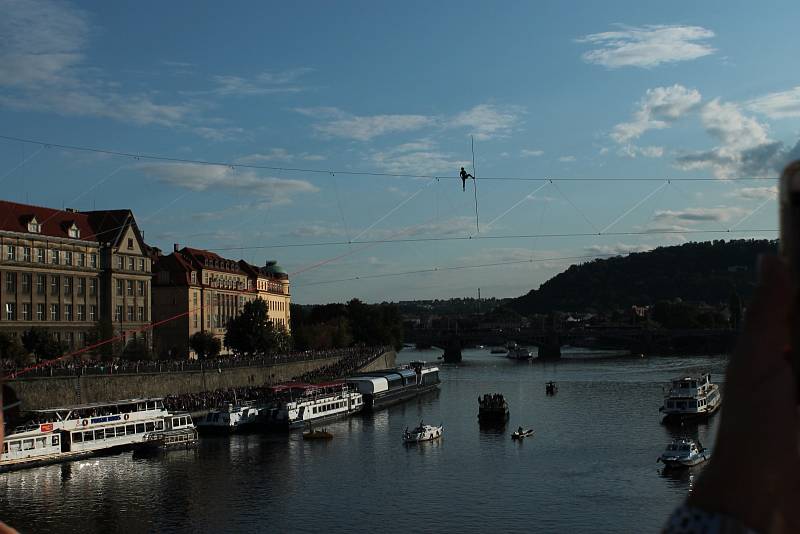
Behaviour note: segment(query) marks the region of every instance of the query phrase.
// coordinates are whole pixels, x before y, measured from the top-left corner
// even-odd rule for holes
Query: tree
[[[149,349],[147,345],[143,340],[137,339],[130,339],[125,346],[122,352],[121,357],[126,360],[131,361],[140,361],[153,359],[153,354]]]
[[[56,340],[51,337],[45,329],[36,327],[24,332],[21,336],[21,340],[24,347],[28,352],[34,353],[38,360],[55,358],[64,354],[68,348],[65,343]]]
[[[221,341],[210,332],[200,331],[192,335],[189,340],[190,347],[196,352],[198,359],[214,358],[219,355],[221,348]]]
[[[114,338],[114,330],[113,323],[107,319],[101,319],[95,323],[93,330],[87,335],[87,344],[91,346],[101,342]],[[101,345],[92,350],[93,354],[104,361],[113,361],[115,354],[122,352],[119,342],[109,342]]]
[[[26,352],[16,337],[5,333],[0,333],[0,359],[13,361],[15,365],[22,365],[27,363],[27,356]]]
[[[269,320],[267,303],[262,299],[258,298],[253,301],[246,303],[241,314],[229,321],[225,337],[225,345],[235,353],[241,355],[262,355],[288,351],[291,345],[291,339],[285,327],[281,325],[275,325]]]

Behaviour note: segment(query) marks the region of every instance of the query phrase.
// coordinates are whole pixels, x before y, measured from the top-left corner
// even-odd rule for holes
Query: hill
[[[576,312],[594,312],[628,308],[633,305],[652,305],[659,301],[678,299],[712,304],[728,302],[733,290],[746,300],[751,295],[755,286],[757,257],[763,253],[776,253],[778,241],[760,240],[719,240],[711,242],[694,242],[676,246],[660,247],[651,251],[606,259],[599,259],[579,265],[574,265],[528,293],[511,301],[509,305],[521,314],[547,313],[553,311]]]

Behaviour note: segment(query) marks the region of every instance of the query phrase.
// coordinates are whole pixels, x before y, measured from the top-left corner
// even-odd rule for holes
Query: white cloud
[[[746,187],[738,188],[732,192],[726,193],[726,197],[750,200],[765,200],[769,198],[777,198],[778,190],[778,186],[765,186],[761,187]]]
[[[521,117],[525,112],[525,108],[518,106],[498,106],[491,104],[481,104],[458,114],[448,122],[450,127],[465,127],[469,129],[469,133],[479,140],[508,137],[515,127],[519,124]]]
[[[287,149],[279,147],[269,149],[264,153],[256,153],[243,156],[237,159],[237,163],[248,164],[254,164],[262,162],[281,161],[290,162],[299,159],[306,161],[317,161],[326,160],[325,156],[304,152],[297,154],[290,153]]]
[[[331,223],[318,222],[320,223],[311,223],[296,227],[285,235],[299,238],[310,237],[314,237],[318,238],[323,237],[339,237],[345,235],[344,230]]]
[[[773,119],[795,118],[800,117],[800,85],[789,90],[771,93],[749,101],[744,105],[749,109]]]
[[[193,191],[229,190],[246,193],[255,198],[257,203],[263,206],[291,203],[293,196],[303,193],[314,193],[320,191],[317,187],[304,180],[263,177],[251,170],[237,169],[225,166],[178,163],[145,163],[137,166],[151,176],[155,177],[161,182]]]
[[[743,208],[734,206],[717,206],[719,207],[695,208],[688,208],[681,210],[659,210],[655,212],[653,219],[657,221],[662,221],[689,224],[703,222],[727,222],[735,218],[745,215],[747,211]]]
[[[566,155],[558,158],[559,161],[562,162],[567,163],[576,161],[576,157],[572,155]]]
[[[533,149],[521,149],[520,152],[520,157],[526,158],[531,157],[539,157],[545,154],[543,150]]]
[[[280,72],[263,72],[251,78],[229,75],[219,75],[212,78],[216,87],[206,93],[222,96],[255,96],[279,93],[297,93],[305,90],[306,88],[295,83],[301,76],[313,70],[306,68],[298,68]]]
[[[638,252],[646,252],[654,249],[654,245],[644,244],[637,244],[615,243],[617,244],[605,245],[593,245],[585,248],[586,252],[590,254],[605,255],[623,255]]]
[[[639,102],[632,121],[617,124],[610,135],[618,144],[626,144],[639,137],[647,131],[653,129],[666,129],[670,124],[696,107],[702,99],[701,95],[696,89],[690,89],[678,84],[667,87],[657,87],[646,91],[645,95]]]
[[[421,236],[432,236],[468,235],[475,231],[475,221],[474,217],[466,216],[462,216],[436,221],[430,221],[419,224],[382,230],[374,229],[365,234],[361,239],[380,239],[389,238],[393,239],[414,237]]]
[[[317,119],[326,119],[326,121],[314,125],[315,130],[324,135],[365,141],[369,141],[375,137],[391,133],[416,130],[434,124],[434,119],[425,115],[401,114],[362,116],[350,115],[334,107],[318,107],[316,108],[294,108],[299,113]]]
[[[661,64],[692,60],[712,54],[717,51],[706,42],[715,35],[713,31],[699,26],[667,25],[649,25],[641,27],[633,27],[620,25],[618,30],[587,35],[576,40],[581,43],[586,43],[597,47],[584,53],[582,57],[586,62],[601,65],[610,68],[631,67],[650,68]]]
[[[371,163],[388,173],[399,174],[429,175],[437,173],[444,173],[455,176],[461,166],[467,166],[469,162],[465,160],[460,160],[451,154],[439,151],[437,144],[429,140],[422,140],[415,142],[402,144],[385,150],[370,153],[368,159]]]

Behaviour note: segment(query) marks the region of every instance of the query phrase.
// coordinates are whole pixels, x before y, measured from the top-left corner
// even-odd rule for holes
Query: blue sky
[[[358,298],[370,301],[475,296],[517,297],[578,260],[569,258],[635,251],[693,240],[728,238],[735,234],[702,234],[699,230],[752,230],[734,237],[776,237],[775,177],[784,163],[799,154],[800,82],[795,67],[797,2],[507,2],[356,2],[250,3],[174,2],[61,2],[0,0],[0,135],[71,145],[193,160],[231,162],[231,166],[209,166],[98,154],[0,139],[0,198],[56,207],[133,209],[148,242],[169,251],[174,243],[212,249],[256,263],[275,258],[292,274],[294,300],[304,304]],[[470,135],[475,139],[480,234],[476,233],[474,190],[463,193],[455,176],[462,164],[471,171]],[[365,172],[441,176],[441,180],[349,174]],[[471,237],[467,239],[362,244],[358,241]],[[338,171],[315,173],[243,167],[249,165]],[[480,177],[551,178],[555,181],[484,180]],[[585,236],[510,238],[504,236],[578,233]],[[352,241],[350,245],[264,247]],[[611,181],[607,178],[649,178],[657,181]],[[506,265],[448,270],[491,263]],[[692,177],[710,181],[664,181]]]

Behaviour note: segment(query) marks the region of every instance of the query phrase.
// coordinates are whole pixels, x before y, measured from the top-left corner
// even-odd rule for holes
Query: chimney
[[[64,211],[70,213],[78,213],[78,210],[74,208],[66,207]]]
[[[179,250],[179,245],[178,243],[174,243],[173,247],[173,251],[176,252],[180,251]]]

